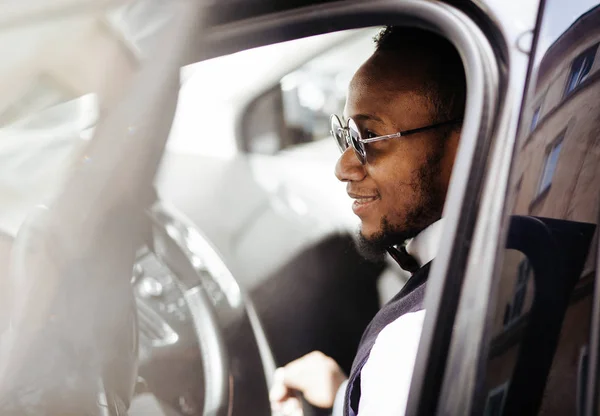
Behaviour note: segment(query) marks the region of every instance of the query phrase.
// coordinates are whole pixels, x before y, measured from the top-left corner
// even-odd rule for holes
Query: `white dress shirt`
[[[386,326],[378,335],[368,358],[361,372],[361,394],[358,415],[363,416],[395,416],[404,415],[406,407],[411,380],[422,328],[425,316],[425,309],[416,312],[404,314]],[[407,243],[406,248],[407,252],[415,258],[420,267],[434,259],[438,251],[443,229],[443,220],[439,220],[428,227]],[[334,407],[333,415],[341,415],[343,411],[343,405],[346,383],[339,388]]]

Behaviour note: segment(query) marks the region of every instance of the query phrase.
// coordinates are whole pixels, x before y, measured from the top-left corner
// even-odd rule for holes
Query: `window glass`
[[[590,327],[594,285],[597,271],[598,227],[600,212],[600,119],[600,80],[590,76],[595,70],[593,64],[600,32],[597,22],[600,17],[600,6],[581,15],[577,20],[564,21],[565,32],[556,34],[556,22],[542,24],[540,37],[547,48],[539,48],[533,71],[535,82],[526,98],[523,111],[533,115],[532,120],[520,128],[519,147],[512,165],[511,184],[507,207],[506,245],[500,256],[494,305],[485,376],[485,394],[480,398],[488,413],[498,408],[495,396],[498,386],[507,385],[500,414],[575,414],[585,401],[586,349],[590,341]],[[550,2],[543,16],[559,16],[564,12],[558,4]],[[543,124],[538,124],[542,96],[552,109],[546,112]],[[566,81],[567,94],[577,88],[579,92],[566,100],[559,100]],[[581,54],[583,41],[589,45],[590,39],[596,44]]]
[[[538,106],[534,112],[531,123],[530,130],[531,131],[533,131],[537,125],[539,121],[540,117],[541,110],[541,106]]]
[[[32,25],[3,30],[0,34],[0,50],[5,58],[0,66],[0,87],[3,92],[0,102],[0,231],[14,236],[33,208],[50,200],[68,171],[85,147],[103,110],[118,102],[141,67],[141,61],[130,53],[128,42],[120,31],[107,29],[107,16],[116,15],[120,10],[105,9],[86,14],[74,14]],[[131,26],[129,34],[136,34],[143,27]],[[135,8],[138,1],[129,5]]]
[[[281,79],[281,89],[283,93],[283,111],[286,130],[297,132],[298,136],[292,140],[292,144],[318,140],[329,136],[330,114],[342,115],[348,86],[351,78],[356,70],[368,57],[374,50],[371,32],[336,48],[312,60]]]
[[[538,194],[540,194],[547,190],[550,186],[556,169],[560,153],[562,146],[562,138],[558,142],[553,145],[547,155],[538,191]]]
[[[598,43],[584,52],[574,60],[569,75],[565,95],[567,95],[571,92],[588,77],[593,64],[596,52],[598,48]]]
[[[503,323],[505,328],[517,321],[521,316],[524,310],[527,299],[528,306],[527,310],[530,306],[531,302],[531,290],[527,291],[532,287],[527,284],[531,281],[530,277],[532,273],[531,265],[527,258],[523,256],[520,252],[512,250],[512,255],[516,254],[521,257],[524,257],[518,264],[514,277],[515,285],[511,301],[505,305],[505,310]]]
[[[341,113],[349,80],[355,70],[374,50],[373,38],[378,30],[373,28],[324,34],[250,49],[204,61],[182,68],[183,83],[179,96],[179,105],[169,139],[168,149],[174,152],[199,154],[216,157],[229,158],[240,152],[272,154],[294,145],[324,138],[329,134],[329,115],[333,112]],[[214,134],[206,133],[218,130],[219,140],[214,140]]]
[[[374,49],[373,37],[376,31],[369,29],[354,34],[322,51],[319,55],[309,60],[297,68],[281,77],[280,82],[250,105],[244,124],[244,144],[247,150],[254,153],[272,154],[296,145],[307,143],[329,137],[331,113],[342,115],[347,90],[351,77],[358,68],[370,55]]]

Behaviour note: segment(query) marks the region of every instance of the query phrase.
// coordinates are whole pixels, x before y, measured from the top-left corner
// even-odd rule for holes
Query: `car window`
[[[16,26],[0,32],[0,50],[5,58],[0,66],[2,96],[0,100],[0,230],[14,236],[33,207],[49,201],[74,161],[92,135],[97,121],[104,110],[118,102],[131,86],[131,80],[139,71],[158,34],[171,15],[150,2],[137,0],[122,6],[45,21],[41,24]]]
[[[341,113],[344,105],[346,90],[351,77],[360,64],[371,54],[374,48],[373,37],[378,29],[361,29],[319,35],[250,49],[200,62],[183,68],[181,72],[182,84],[179,97],[179,104],[168,142],[168,149],[173,152],[221,157],[231,157],[239,151],[266,154],[272,154],[294,145],[324,138],[329,134],[329,115],[334,112]]]
[[[322,139],[329,136],[331,114],[342,115],[348,86],[352,75],[374,50],[374,30],[367,30],[354,35],[349,39],[334,45],[296,69],[282,76],[279,82],[250,104],[244,120],[242,134],[243,145],[246,150],[252,153],[272,154],[297,145]]]
[[[600,213],[600,104],[596,98],[600,92],[600,66],[594,63],[600,36],[600,7],[580,10],[581,16],[574,21],[564,18],[562,32],[557,32],[556,21],[549,22],[560,15],[560,6],[549,2],[546,19],[541,28],[541,42],[524,111],[531,116],[522,119],[509,197],[510,209],[506,223],[508,239],[498,270],[499,283],[495,299],[484,388],[483,405],[487,415],[516,414],[582,414],[586,401],[585,393],[590,370],[588,366],[592,312],[594,301],[594,287],[598,269],[598,225]]]

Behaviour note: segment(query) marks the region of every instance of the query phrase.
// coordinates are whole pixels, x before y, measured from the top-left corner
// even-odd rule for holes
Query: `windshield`
[[[0,68],[4,94],[0,102],[0,231],[14,237],[33,207],[49,203],[76,159],[85,156],[85,148],[92,137],[99,118],[122,99],[126,90],[149,60],[153,46],[169,21],[169,11],[161,1],[137,1],[120,6],[7,29],[0,33],[0,48],[6,58]],[[231,158],[241,151],[272,153],[287,147],[284,136],[275,138],[253,131],[253,124],[265,125],[261,119],[253,120],[241,133],[236,130],[240,111],[274,84],[282,91],[286,129],[305,141],[327,138],[329,114],[342,111],[349,79],[358,66],[372,52],[374,29],[326,34],[247,50],[186,66],[181,69],[179,101],[167,145],[167,151],[185,154],[198,154],[220,158]]]
[[[75,157],[83,152],[87,141],[91,138],[100,115],[120,100],[134,77],[146,63],[148,56],[161,32],[171,17],[165,2],[151,0],[130,2],[122,6],[105,9],[90,8],[88,13],[61,16],[41,22],[5,28],[0,33],[0,50],[4,59],[0,66],[0,77],[3,93],[0,99],[0,231],[14,236],[31,209],[36,205],[48,203],[68,171]]]

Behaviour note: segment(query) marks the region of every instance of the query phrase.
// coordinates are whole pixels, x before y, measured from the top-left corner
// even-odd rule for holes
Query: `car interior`
[[[596,286],[600,208],[597,139],[582,150],[567,139],[597,115],[583,99],[596,67],[587,48],[561,70],[568,79],[556,107],[540,116],[539,96],[548,102],[553,94],[540,91],[559,75],[529,79],[538,64],[558,72],[552,53],[566,53],[569,30],[598,21],[595,13],[583,15],[549,46],[523,53],[506,20],[491,18],[502,6],[479,7],[478,2],[389,1],[256,1],[242,7],[234,1],[206,5],[136,0],[124,8],[109,3],[64,10],[60,7],[11,15],[20,26],[0,17],[0,39],[27,39],[33,50],[47,48],[45,41],[60,41],[55,52],[23,62],[12,84],[39,82],[31,95],[6,92],[17,105],[0,107],[0,160],[13,160],[0,173],[6,208],[0,219],[0,284],[3,343],[16,327],[23,336],[8,349],[15,357],[0,374],[15,376],[15,391],[8,392],[7,412],[25,408],[34,414],[44,405],[52,415],[80,409],[103,415],[259,415],[272,414],[268,394],[277,367],[314,350],[324,351],[348,373],[363,331],[379,308],[396,293],[408,277],[392,263],[374,264],[361,258],[354,245],[355,224],[347,222],[334,203],[317,211],[323,193],[336,197],[324,181],[320,192],[318,177],[308,185],[300,180],[300,164],[322,151],[322,160],[306,162],[320,175],[334,145],[323,123],[343,105],[343,87],[350,79],[339,70],[343,54],[364,53],[365,42],[383,25],[425,28],[449,39],[461,55],[467,79],[467,98],[460,144],[444,209],[445,235],[429,276],[425,302],[426,316],[405,414],[590,415],[597,403],[600,302]],[[241,74],[224,104],[235,107],[227,126],[198,124],[183,138],[186,125],[177,118],[202,119],[177,99],[193,82],[211,84],[200,65],[194,82],[194,64],[235,62],[240,53],[271,48],[278,51],[260,64],[272,77],[240,96]],[[193,136],[201,134],[215,141],[230,134],[233,151],[228,155],[201,155]],[[535,8],[520,17],[531,26],[535,46],[546,23]],[[297,75],[319,58],[323,79],[301,84]],[[534,152],[527,149],[547,134],[545,128],[563,135]],[[46,110],[76,100],[77,112],[68,106],[65,120]],[[573,114],[565,131],[552,125],[563,110]],[[296,47],[303,58],[278,69],[288,57],[278,56]],[[18,183],[19,172],[37,171],[42,173]],[[30,79],[23,69],[33,62],[39,67]],[[76,99],[92,92],[99,97],[92,103]],[[304,415],[316,415],[317,409],[304,403]],[[559,163],[576,152],[577,161]],[[332,32],[347,36],[330,42]],[[239,63],[228,74],[245,71]],[[51,154],[55,164],[41,164]]]

